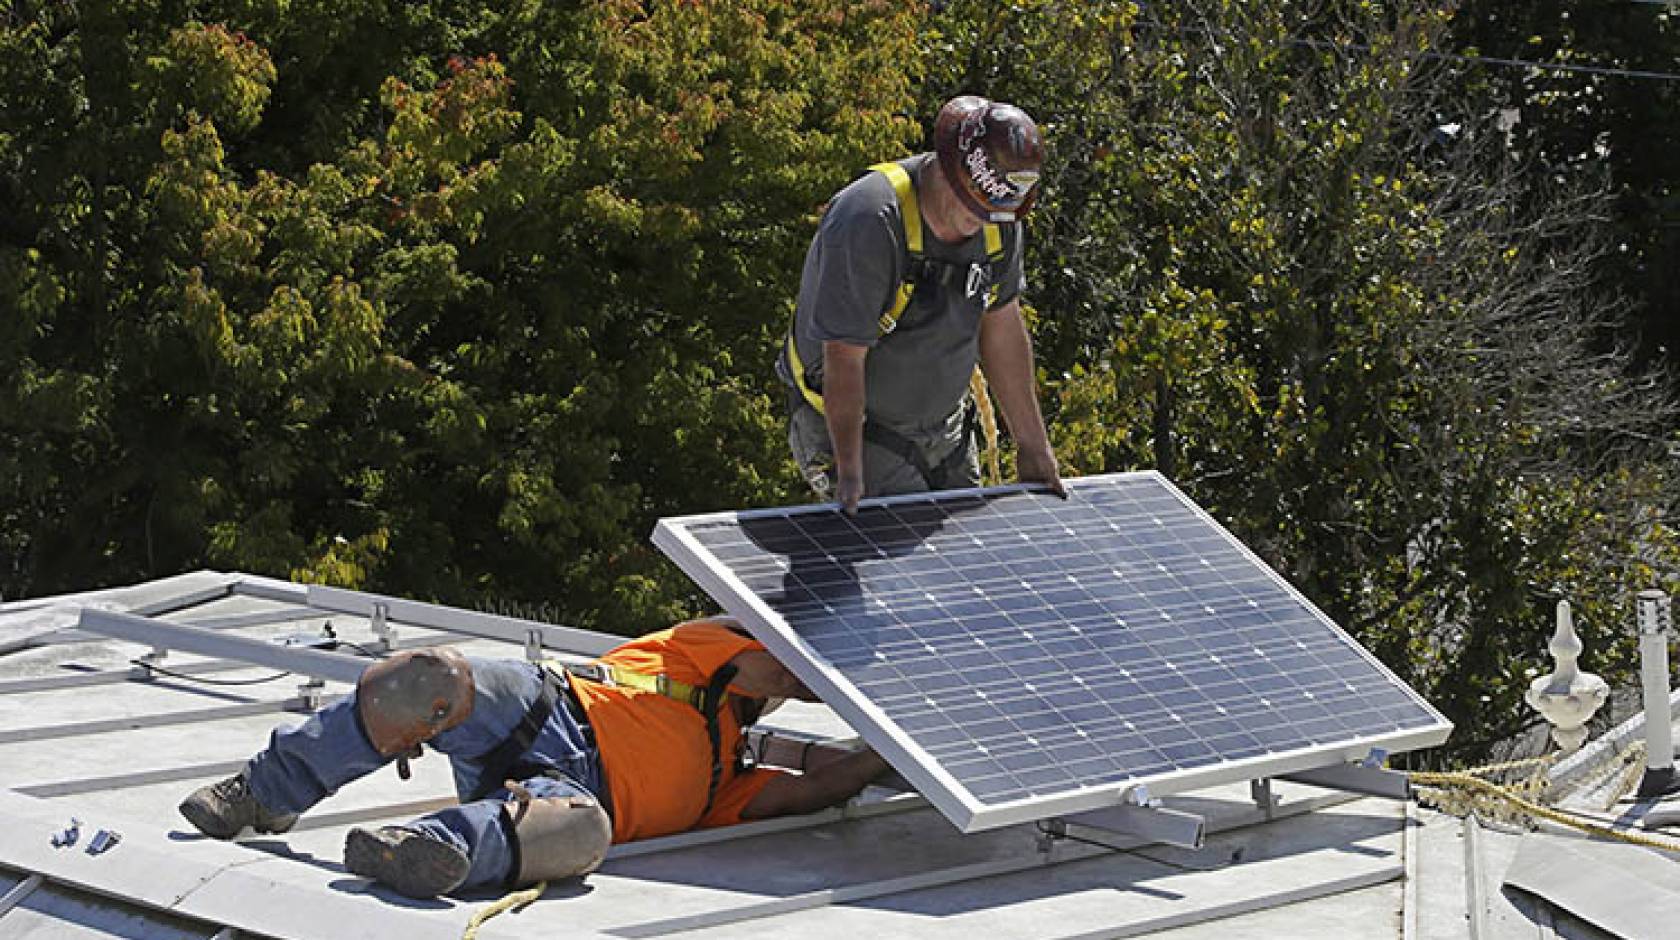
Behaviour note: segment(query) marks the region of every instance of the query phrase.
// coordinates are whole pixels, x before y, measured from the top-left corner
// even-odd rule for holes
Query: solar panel
[[[1069,479],[1067,500],[1016,486],[868,500],[852,518],[828,505],[661,519],[653,541],[829,704],[960,829],[971,831],[1114,805],[1140,784],[1156,795],[1360,759],[1376,748],[1394,752],[1441,743],[1452,729],[1445,719],[1162,476],[1144,472]]]

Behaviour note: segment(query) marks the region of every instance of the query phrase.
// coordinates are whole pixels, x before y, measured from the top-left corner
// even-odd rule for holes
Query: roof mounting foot
[[[298,691],[298,696],[303,710],[311,712],[318,710],[323,705],[325,684],[321,679],[313,677],[300,684]]]
[[[1250,781],[1250,788],[1251,798],[1255,805],[1264,815],[1268,821],[1272,819],[1276,808],[1281,802],[1281,796],[1273,792],[1270,778],[1259,778]]]
[[[150,668],[163,662],[169,653],[167,647],[154,645],[152,650],[133,661],[138,674],[136,678],[145,681],[150,681],[156,678],[156,673]]]
[[[389,607],[386,603],[376,602],[371,605],[370,626],[373,633],[377,639],[382,650],[388,652],[395,648],[396,632],[389,622]]]

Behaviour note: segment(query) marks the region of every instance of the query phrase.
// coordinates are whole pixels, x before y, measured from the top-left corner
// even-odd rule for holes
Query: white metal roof
[[[1411,827],[1400,803],[1274,782],[1281,803],[1268,813],[1239,784],[1172,798],[1168,804],[1206,815],[1210,835],[1201,851],[1134,845],[1127,852],[1064,840],[1047,847],[1031,824],[963,836],[915,795],[872,789],[847,809],[617,846],[604,867],[583,882],[555,885],[534,905],[488,920],[479,936],[652,936],[949,937],[1280,936],[1468,936],[1466,911],[1505,899],[1509,893],[1467,890],[1460,821],[1421,812]],[[119,590],[1,605],[0,670],[0,937],[456,937],[495,894],[422,901],[402,898],[343,871],[343,834],[352,825],[399,821],[454,799],[446,760],[434,754],[416,762],[407,783],[389,769],[351,784],[319,806],[290,833],[223,843],[197,836],[173,808],[187,791],[237,770],[277,723],[301,719],[298,676],[248,686],[213,686],[160,676],[145,680],[129,661],[150,651],[145,645],[68,634],[82,605],[127,611],[206,592],[219,598],[164,617],[176,621],[217,621],[229,634],[260,637],[321,629],[322,615],[288,608],[290,585],[234,574],[199,572]],[[774,716],[788,733],[846,741],[851,732],[823,707],[791,705]],[[457,641],[463,649],[491,655],[521,656],[519,642],[449,636],[399,623],[398,642]],[[172,651],[163,667],[219,679],[263,678],[273,669],[222,664]],[[338,635],[360,643],[374,639],[366,617],[336,612],[329,616]],[[235,580],[270,586],[278,600],[222,593]],[[85,849],[99,828],[121,832],[121,842],[97,856]],[[50,844],[73,816],[83,822],[76,846]],[[323,695],[343,694],[345,686],[327,682]]]

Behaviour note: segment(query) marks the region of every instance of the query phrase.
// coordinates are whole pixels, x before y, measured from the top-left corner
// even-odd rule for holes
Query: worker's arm
[[[982,316],[979,343],[982,368],[1017,447],[1017,471],[1021,481],[1046,483],[1055,494],[1066,496],[1056,459],[1051,448],[1038,399],[1032,344],[1016,299],[988,311]]]
[[[768,652],[761,650],[748,650],[736,655],[728,663],[737,669],[729,684],[730,691],[755,699],[788,698],[811,702],[820,701],[796,676]]]
[[[836,497],[841,509],[849,514],[855,514],[859,499],[864,495],[863,458],[863,431],[865,396],[865,363],[869,347],[840,341],[826,341],[823,345],[823,403],[834,455],[836,479]]]
[[[887,771],[890,766],[872,750],[866,748],[830,760],[802,774],[777,773],[742,810],[742,819],[757,819],[812,812],[841,803],[858,793],[873,780]]]

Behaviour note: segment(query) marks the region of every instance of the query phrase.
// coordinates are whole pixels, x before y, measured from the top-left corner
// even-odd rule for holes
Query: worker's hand
[[[853,473],[840,472],[836,474],[835,496],[839,509],[850,516],[856,516],[859,500],[864,496],[864,487],[861,471]]]
[[[1018,480],[1025,483],[1044,483],[1054,495],[1065,499],[1067,494],[1059,474],[1059,466],[1054,454],[1047,448],[1037,451],[1024,449],[1018,452],[1017,457]]]

